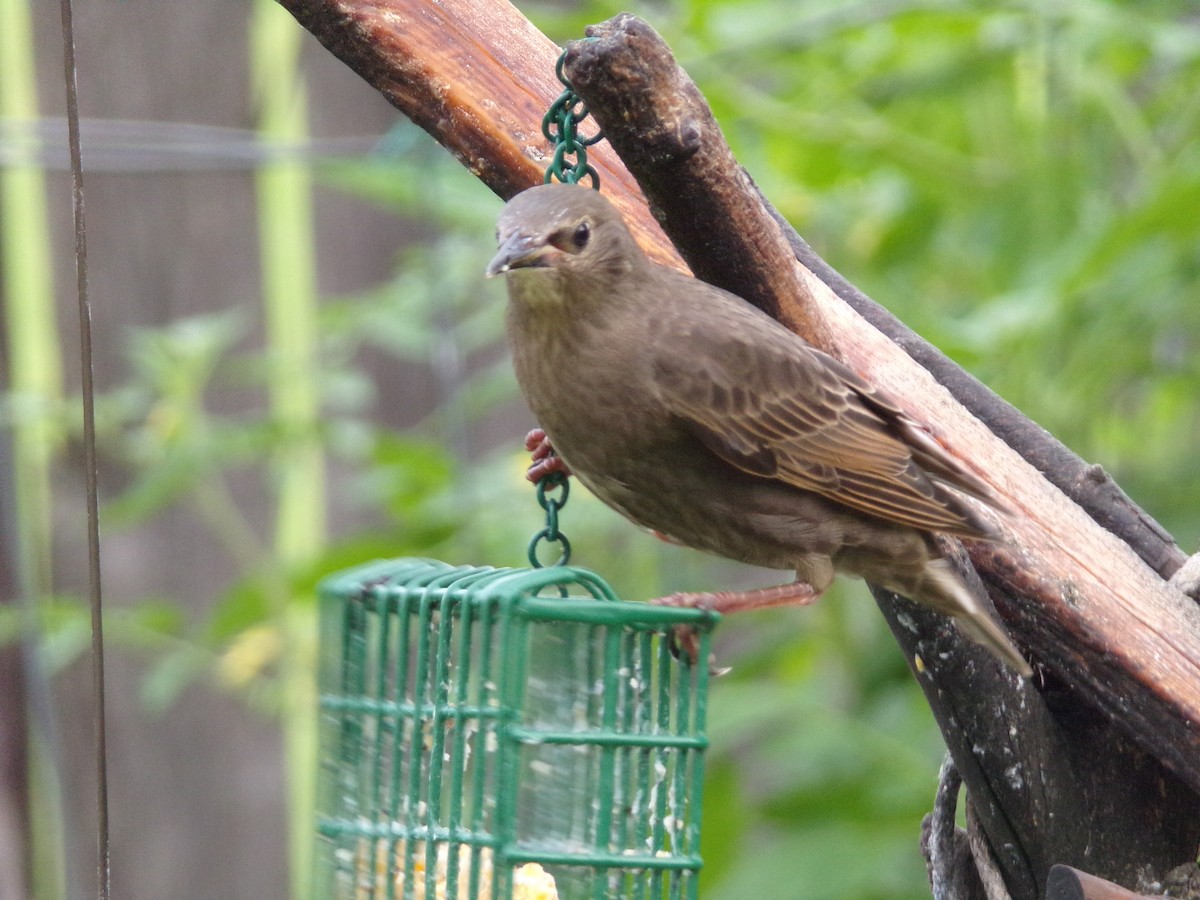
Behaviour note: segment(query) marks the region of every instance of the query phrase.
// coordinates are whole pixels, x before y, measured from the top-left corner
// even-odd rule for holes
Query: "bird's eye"
[[[582,221],[574,226],[567,226],[557,230],[549,236],[548,243],[566,253],[577,254],[584,250],[588,244],[591,233],[591,227],[588,221]]]

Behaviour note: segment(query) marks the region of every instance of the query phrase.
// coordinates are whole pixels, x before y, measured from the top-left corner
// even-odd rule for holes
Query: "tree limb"
[[[1133,893],[1116,884],[1079,870],[1063,865],[1056,865],[1051,871],[1047,883],[1046,900],[1155,900],[1151,896]]]

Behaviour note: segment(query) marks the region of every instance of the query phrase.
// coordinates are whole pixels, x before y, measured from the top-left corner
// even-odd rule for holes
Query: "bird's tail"
[[[914,598],[953,617],[960,630],[971,639],[990,650],[999,658],[1025,677],[1031,677],[1032,669],[1003,629],[996,621],[990,611],[983,607],[962,582],[945,559],[933,559],[925,567],[922,580]]]

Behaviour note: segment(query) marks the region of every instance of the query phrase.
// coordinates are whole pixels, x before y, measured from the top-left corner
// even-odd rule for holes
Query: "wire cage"
[[[694,626],[700,635],[700,660],[707,660],[715,613],[619,601],[600,577],[581,568],[504,569],[457,567],[420,558],[371,563],[329,578],[321,587],[322,638],[318,896],[348,900],[551,900],[697,897],[708,666],[691,666],[671,656],[665,634],[672,626]]]

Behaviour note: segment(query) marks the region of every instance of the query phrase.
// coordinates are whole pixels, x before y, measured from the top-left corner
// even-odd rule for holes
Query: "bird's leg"
[[[807,605],[815,601],[821,593],[808,583],[801,581],[796,581],[785,584],[745,591],[731,591],[676,593],[648,601],[657,605],[687,608],[703,609],[725,614],[779,606],[798,605]]]
[[[532,454],[532,462],[526,473],[526,479],[535,484],[554,472],[560,472],[565,476],[570,476],[571,472],[561,458],[555,453],[552,445],[544,430],[539,427],[531,430],[525,438],[525,448]]]
[[[810,584],[799,580],[791,583],[746,591],[730,591],[677,593],[653,599],[648,602],[658,605],[709,610],[724,614],[779,606],[808,605],[817,600],[823,592]],[[677,656],[684,654],[693,665],[698,661],[699,645],[696,629],[690,626],[678,626],[673,629],[670,637],[672,650]],[[713,667],[710,660],[710,672],[717,675],[726,670],[719,670]]]

